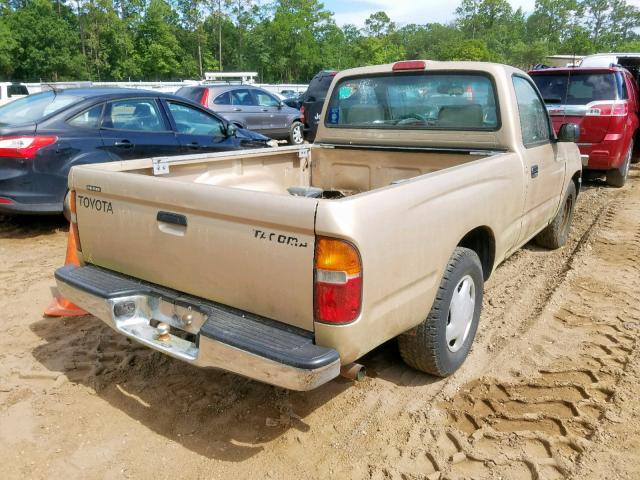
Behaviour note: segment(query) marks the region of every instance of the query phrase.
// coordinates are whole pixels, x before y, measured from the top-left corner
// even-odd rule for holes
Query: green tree
[[[9,13],[9,9],[2,9],[2,17],[0,17],[0,77],[9,78],[14,70],[13,58],[17,45],[10,27],[6,18]]]
[[[14,67],[14,78],[24,80],[32,80],[55,81],[87,78],[87,71],[80,47],[76,15],[66,6],[62,5],[60,14],[56,4],[48,0],[33,0],[8,17],[8,23],[14,38],[16,45],[11,61]]]
[[[180,76],[180,60],[183,54],[176,35],[178,20],[177,14],[165,0],[150,0],[149,5],[139,26],[136,39],[137,51],[140,56],[142,67],[142,74],[149,79],[159,80],[164,79],[174,79]]]

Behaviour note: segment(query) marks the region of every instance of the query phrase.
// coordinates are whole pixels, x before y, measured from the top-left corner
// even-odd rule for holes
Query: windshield
[[[421,73],[385,75],[355,78],[347,78],[338,83],[334,89],[327,111],[326,127],[412,129],[477,130],[494,130],[498,128],[499,122],[494,87],[489,77],[481,74],[453,73]]]
[[[70,95],[62,95],[49,91],[28,96],[14,101],[4,106],[0,107],[0,124],[22,124],[36,122],[45,117],[61,110],[65,107],[71,104],[82,100],[82,98]]]
[[[541,93],[544,100],[547,104],[585,105],[593,101],[605,101],[616,100],[620,86],[617,81],[614,73],[573,73],[569,74],[565,72],[561,74],[545,74],[531,75]]]

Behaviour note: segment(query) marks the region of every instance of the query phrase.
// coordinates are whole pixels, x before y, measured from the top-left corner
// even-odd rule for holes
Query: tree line
[[[529,14],[513,9],[507,0],[462,0],[455,12],[455,18],[448,24],[430,22],[429,18],[415,19],[418,23],[398,26],[382,11],[372,14],[361,28],[354,25],[337,26],[332,13],[318,0],[278,0],[265,4],[249,0],[0,0],[0,80],[39,81],[92,80],[173,80],[202,78],[204,70],[257,71],[263,82],[307,82],[318,71],[325,68],[340,69],[412,58],[443,60],[481,60],[502,62],[526,68],[541,61],[549,54],[586,54],[601,51],[640,51],[640,11],[625,0],[536,0],[534,11]]]

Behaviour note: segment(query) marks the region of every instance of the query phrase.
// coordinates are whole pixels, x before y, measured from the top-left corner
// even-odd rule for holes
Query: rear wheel
[[[607,171],[606,176],[606,181],[608,185],[619,188],[625,185],[629,170],[630,165],[633,155],[633,143],[632,141],[625,156],[623,164],[618,168]]]
[[[301,122],[295,122],[291,125],[290,132],[288,140],[290,144],[295,145],[301,145],[304,141],[303,126]]]
[[[403,359],[409,366],[427,373],[442,377],[450,375],[460,367],[468,355],[475,336],[481,312],[483,292],[483,275],[480,259],[474,251],[463,247],[457,247],[450,259],[446,268],[429,315],[420,325],[398,337],[399,350]]]
[[[577,195],[574,182],[570,181],[569,185],[566,192],[562,206],[556,216],[550,224],[535,237],[535,242],[541,246],[550,249],[556,249],[562,247],[567,241]]]

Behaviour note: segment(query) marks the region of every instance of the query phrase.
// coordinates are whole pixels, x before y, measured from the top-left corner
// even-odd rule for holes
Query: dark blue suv
[[[150,91],[114,88],[110,89],[73,89],[61,91],[49,91],[29,96],[0,107],[0,213],[25,214],[57,214],[63,212],[67,190],[67,178],[70,168],[75,165],[152,157],[268,147],[269,138],[238,127],[200,105],[181,97]]]

